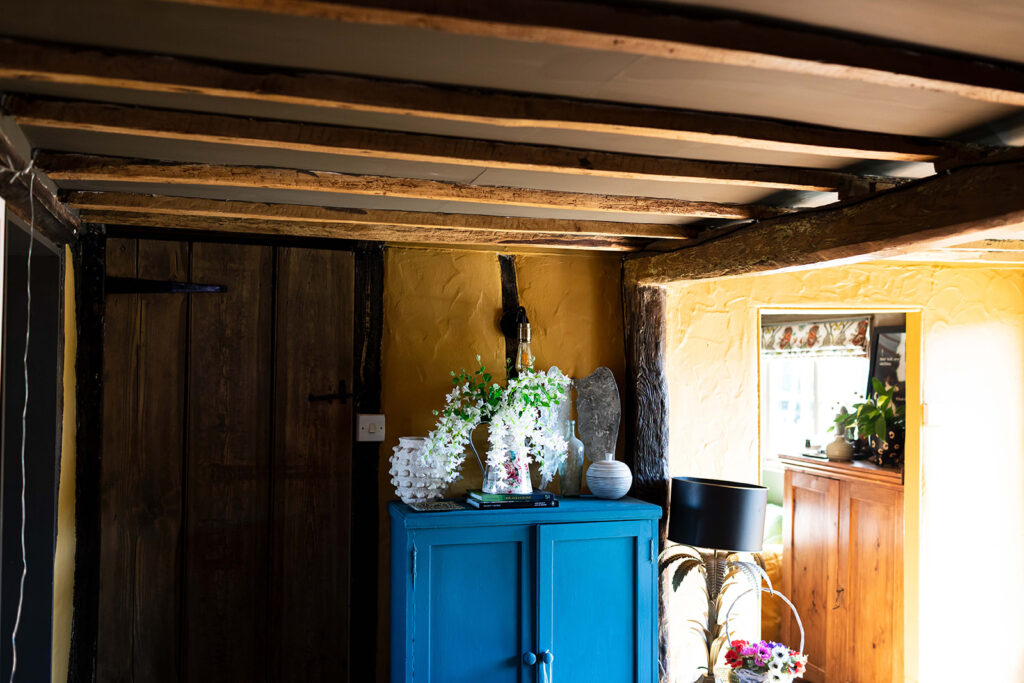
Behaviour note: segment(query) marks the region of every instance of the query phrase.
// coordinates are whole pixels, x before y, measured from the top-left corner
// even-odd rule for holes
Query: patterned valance
[[[761,327],[761,345],[762,353],[769,356],[798,355],[856,356],[864,357],[868,356],[868,343],[870,331],[870,317],[859,317],[835,320],[766,324]]]

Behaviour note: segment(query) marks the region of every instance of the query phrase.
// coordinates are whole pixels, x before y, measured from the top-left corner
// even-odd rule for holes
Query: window
[[[765,415],[765,452],[770,459],[780,454],[798,454],[807,450],[805,444],[808,439],[811,445],[822,447],[835,437],[828,431],[839,408],[863,399],[869,370],[868,357],[850,357],[780,356],[764,358],[763,400]]]
[[[781,454],[798,454],[823,448],[835,436],[828,431],[839,408],[863,399],[869,371],[868,345],[870,318],[862,317],[837,320],[791,321],[763,320],[761,345],[762,361],[762,417],[765,456],[770,460]]]

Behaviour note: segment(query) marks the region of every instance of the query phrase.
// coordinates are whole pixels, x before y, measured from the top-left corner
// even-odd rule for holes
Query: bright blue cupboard
[[[661,508],[630,499],[610,501],[585,497],[560,500],[560,508],[419,513],[400,503],[391,503],[391,682],[419,683],[652,683],[657,680],[657,527]]]

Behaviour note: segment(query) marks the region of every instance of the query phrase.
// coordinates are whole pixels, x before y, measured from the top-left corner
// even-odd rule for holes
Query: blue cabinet
[[[586,498],[561,500],[559,509],[417,513],[401,503],[391,503],[391,681],[413,683],[555,683],[652,683],[657,680],[657,609],[656,584],[658,507],[629,499],[610,501]]]

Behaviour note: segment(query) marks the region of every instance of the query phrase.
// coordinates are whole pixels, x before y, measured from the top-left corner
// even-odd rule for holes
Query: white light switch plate
[[[357,414],[357,442],[380,442],[384,440],[385,436],[385,416],[381,414]]]

